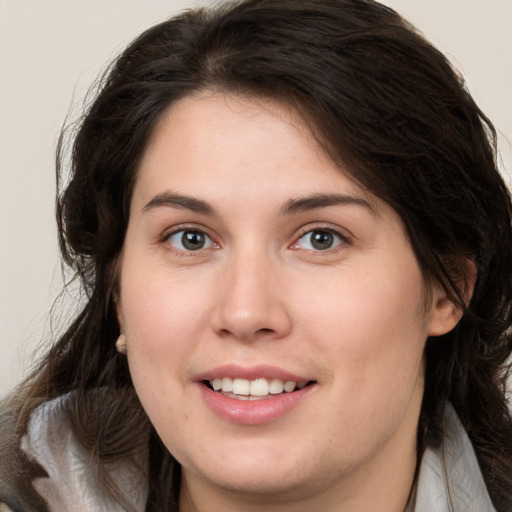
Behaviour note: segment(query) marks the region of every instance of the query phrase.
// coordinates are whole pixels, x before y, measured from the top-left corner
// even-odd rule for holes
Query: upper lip
[[[223,377],[240,378],[250,380],[254,380],[258,378],[274,379],[275,378],[285,381],[303,382],[307,382],[313,379],[303,375],[299,375],[278,367],[267,365],[243,366],[236,364],[227,364],[210,369],[198,374],[195,380],[200,381],[205,381]]]

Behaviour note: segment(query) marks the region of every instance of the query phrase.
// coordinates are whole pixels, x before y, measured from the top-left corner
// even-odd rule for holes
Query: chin
[[[286,501],[293,497],[300,499],[300,497],[308,493],[305,486],[311,484],[304,477],[298,474],[298,471],[293,471],[288,475],[280,473],[275,473],[269,474],[268,467],[251,475],[231,475],[230,477],[218,478],[218,476],[210,480],[210,484],[229,493],[250,498],[254,501],[258,502],[273,501],[271,502]]]
[[[330,477],[334,476],[334,471],[323,472],[314,468],[315,464],[311,461],[297,460],[290,459],[277,461],[276,458],[257,461],[249,457],[244,460],[224,458],[214,467],[193,467],[189,473],[186,467],[183,467],[183,475],[187,478],[187,473],[203,481],[209,486],[230,494],[258,503],[301,500],[315,494],[330,485]]]

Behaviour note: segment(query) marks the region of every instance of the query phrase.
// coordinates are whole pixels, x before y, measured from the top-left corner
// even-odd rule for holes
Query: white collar
[[[410,510],[416,512],[496,512],[493,506],[484,482],[482,474],[472,445],[452,406],[447,404],[444,420],[444,435],[443,442],[438,451],[427,447],[421,462],[415,500]]]
[[[99,492],[93,464],[90,455],[77,441],[62,409],[69,395],[64,395],[37,408],[32,415],[27,434],[23,437],[21,447],[29,456],[43,466],[49,476],[34,479],[34,488],[46,501],[51,512],[125,512],[125,508],[111,502]],[[120,464],[112,464],[109,469],[114,481],[123,492],[123,497],[136,510],[140,512],[144,511],[147,494],[147,482],[141,467],[145,463],[137,464],[133,461]]]

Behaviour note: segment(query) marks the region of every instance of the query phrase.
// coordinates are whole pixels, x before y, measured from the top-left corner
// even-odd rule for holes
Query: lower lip
[[[225,396],[218,392],[214,391],[202,383],[199,383],[203,397],[211,409],[221,418],[229,422],[247,425],[259,425],[271,422],[287,414],[295,407],[311,392],[315,385],[309,385],[302,389],[289,393],[284,393],[277,395],[269,395],[269,397],[259,400],[241,400]]]

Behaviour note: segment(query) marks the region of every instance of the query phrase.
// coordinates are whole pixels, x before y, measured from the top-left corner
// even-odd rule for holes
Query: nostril
[[[268,328],[262,328],[257,331],[257,333],[263,333],[261,334],[270,333],[275,332],[272,329]]]

